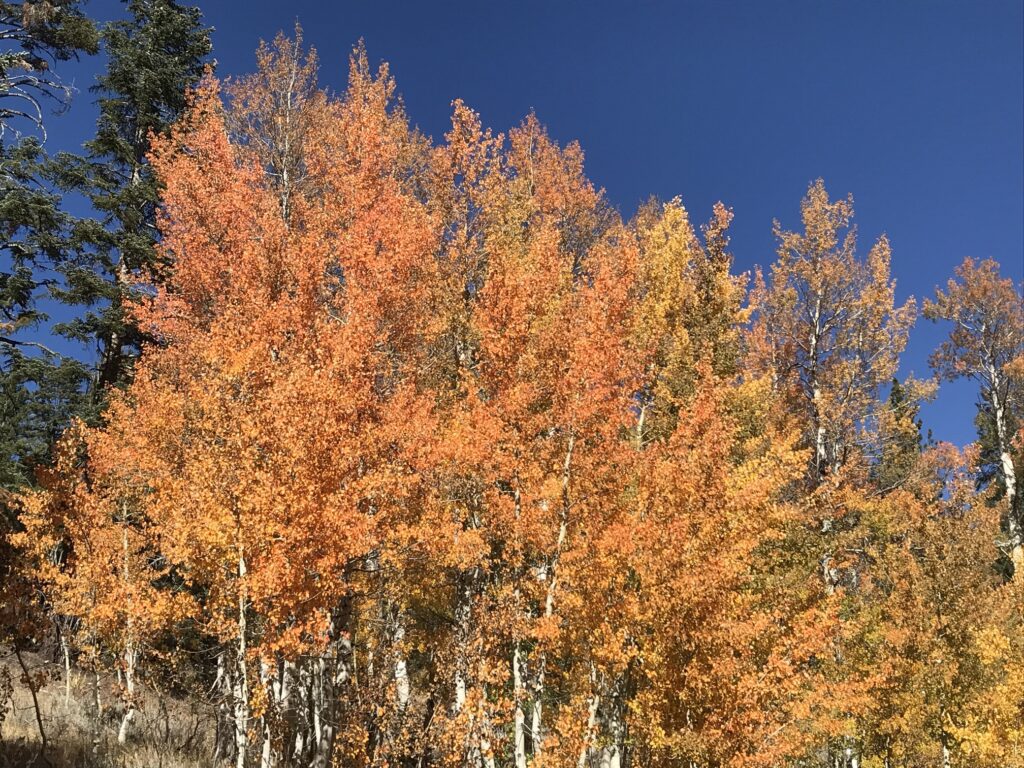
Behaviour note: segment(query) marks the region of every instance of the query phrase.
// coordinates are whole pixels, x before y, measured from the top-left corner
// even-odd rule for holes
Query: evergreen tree
[[[101,401],[105,387],[124,383],[144,336],[126,317],[126,304],[131,298],[131,275],[158,276],[163,267],[155,250],[158,185],[146,160],[152,135],[164,135],[186,106],[189,89],[198,83],[211,48],[209,30],[203,26],[199,9],[168,0],[127,0],[128,19],[108,23],[102,34],[110,65],[92,90],[100,95],[96,136],[85,144],[86,158],[63,154],[59,164],[65,186],[88,195],[98,218],[79,222],[75,229],[76,246],[82,257],[64,268],[65,287],[58,294],[63,302],[90,308],[74,320],[58,327],[59,332],[71,338],[96,345],[98,355],[94,400]]]
[[[13,135],[17,140],[25,130],[45,136],[43,104],[52,99],[63,105],[71,95],[71,88],[63,83],[51,70],[50,61],[66,61],[77,57],[80,52],[95,53],[99,47],[95,25],[81,10],[79,0],[27,0],[20,2],[0,1],[0,139]]]
[[[922,421],[919,416],[920,398],[915,396],[914,387],[915,382],[901,382],[894,377],[885,407],[880,413],[878,433],[879,451],[872,472],[874,482],[881,491],[888,492],[903,487],[911,477],[920,459],[924,441],[922,434]]]
[[[79,407],[86,371],[78,362],[66,359],[25,334],[47,319],[36,302],[53,284],[53,269],[67,258],[72,221],[60,208],[60,195],[54,194],[43,145],[45,137],[44,106],[48,102],[64,107],[72,92],[51,68],[52,61],[65,61],[97,51],[98,37],[94,24],[81,12],[78,2],[0,2],[0,265],[0,487],[10,489],[29,481],[33,464],[47,457],[49,446],[70,414]]]

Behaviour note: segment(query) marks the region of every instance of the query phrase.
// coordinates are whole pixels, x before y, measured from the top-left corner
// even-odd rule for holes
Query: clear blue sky
[[[462,97],[493,129],[506,130],[533,108],[558,141],[581,140],[590,176],[627,217],[647,196],[681,196],[695,218],[706,220],[716,199],[735,208],[733,247],[739,270],[773,261],[772,218],[793,229],[799,225],[799,202],[809,181],[821,175],[833,195],[854,194],[863,252],[882,231],[891,238],[899,296],[928,296],[966,255],[996,258],[1016,282],[1024,278],[1024,4],[1019,0],[856,0],[649,2],[396,2],[296,0],[292,2],[207,0],[200,5],[214,32],[214,52],[221,76],[250,71],[257,42],[301,21],[308,41],[320,50],[322,83],[339,90],[345,85],[347,54],[355,40],[364,37],[372,61],[389,61],[412,120],[436,139],[447,129],[450,101]],[[974,385],[944,384],[938,399],[923,412],[936,437],[962,444],[973,440]],[[63,67],[82,90],[72,111],[51,121],[50,150],[75,149],[91,132],[94,114],[86,88],[103,61],[95,59]],[[921,321],[912,335],[902,373],[928,374],[927,357],[946,330]],[[93,0],[86,7],[93,16],[106,20],[122,12],[114,0]]]

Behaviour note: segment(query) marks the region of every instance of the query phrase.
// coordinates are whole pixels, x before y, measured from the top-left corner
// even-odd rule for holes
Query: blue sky
[[[257,43],[301,21],[307,41],[319,49],[323,85],[344,88],[348,50],[363,37],[372,61],[389,61],[412,120],[436,139],[447,129],[450,101],[459,97],[481,113],[484,123],[502,132],[533,109],[558,141],[579,140],[586,152],[588,173],[627,217],[647,196],[680,197],[697,220],[706,220],[716,199],[734,208],[733,247],[739,271],[774,260],[773,217],[790,229],[799,225],[799,202],[809,182],[821,175],[833,196],[854,194],[863,253],[882,231],[890,236],[899,296],[928,297],[965,256],[994,257],[1017,283],[1024,278],[1024,4],[1019,0],[857,0],[650,2],[540,1],[438,3],[294,0],[290,2],[207,0],[200,5],[214,32],[214,51],[220,76],[250,71]],[[95,112],[88,89],[102,58],[64,65],[62,72],[81,90],[71,111],[51,120],[49,150],[74,149],[91,134]],[[937,437],[962,444],[973,440],[974,384],[944,384],[937,401],[924,408],[925,424]],[[902,373],[928,374],[927,357],[947,330],[921,320],[913,332]],[[114,0],[93,0],[85,7],[93,17],[106,20],[122,12]]]

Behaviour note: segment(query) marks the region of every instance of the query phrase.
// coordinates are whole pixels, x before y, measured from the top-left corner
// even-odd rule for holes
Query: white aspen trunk
[[[521,660],[521,650],[520,643],[515,641],[512,663],[514,688],[514,758],[516,768],[526,768],[527,764],[525,737],[525,715],[523,709],[524,686],[522,677]]]
[[[601,748],[599,762],[600,768],[621,768],[623,744],[623,725],[617,706],[611,706],[611,712],[607,718],[607,730],[611,738],[611,743]]]
[[[217,671],[214,688],[218,692],[217,719],[214,752],[214,762],[219,763],[228,759],[231,755],[233,741],[233,721],[232,708],[233,684],[231,678],[231,673],[226,659],[227,651],[223,649],[217,654]]]
[[[336,712],[341,689],[349,680],[351,675],[348,660],[351,656],[353,648],[351,637],[332,627],[332,633],[338,637],[328,647],[334,651],[334,657],[329,665],[327,659],[320,657],[315,664],[313,674],[313,686],[311,694],[314,726],[314,751],[312,768],[326,768],[331,764],[332,754],[338,727]]]
[[[296,664],[293,682],[296,700],[295,727],[291,759],[300,763],[306,761],[306,748],[312,741],[307,739],[307,735],[311,732],[312,726],[311,664],[307,661]]]
[[[621,751],[618,744],[613,744],[601,748],[599,763],[600,768],[621,768]]]
[[[400,608],[396,609],[392,642],[395,657],[394,668],[394,676],[397,702],[400,711],[404,711],[409,703],[410,695],[410,683],[405,655],[403,646],[405,637],[405,627]]]
[[[826,431],[823,420],[820,414],[822,395],[820,388],[815,380],[812,390],[812,399],[815,415],[815,455],[816,475],[818,480],[823,475],[824,469],[828,464],[827,439]]]
[[[1008,531],[1010,554],[1015,579],[1024,573],[1024,533],[1021,529],[1021,522],[1017,500],[1018,486],[1015,466],[1010,451],[1010,438],[1005,409],[1005,405],[999,395],[999,389],[1001,385],[1001,377],[993,363],[988,366],[990,384],[990,400],[994,415],[1000,459],[1000,470],[1003,477],[1008,508]]]
[[[591,745],[594,737],[598,710],[600,702],[600,697],[597,686],[596,671],[591,664],[591,688],[592,692],[588,706],[588,716],[584,739],[577,762],[577,768],[585,768],[591,749]]]
[[[92,681],[93,681],[93,697],[94,711],[92,741],[93,758],[97,760],[100,752],[103,709],[101,695],[101,689],[98,666],[94,666]]]
[[[454,690],[453,713],[458,714],[464,710],[467,698],[468,639],[471,614],[471,606],[472,592],[469,584],[470,574],[464,574],[459,589],[455,611],[455,625],[456,641],[458,649],[454,674]]]
[[[644,445],[644,440],[643,440],[648,404],[645,402],[641,405],[636,427],[635,446],[638,451],[643,449]]]
[[[129,601],[127,613],[125,648],[124,653],[124,684],[126,693],[125,710],[118,732],[117,742],[121,745],[126,744],[129,729],[135,715],[135,672],[138,650],[134,640],[132,607]],[[122,505],[122,541],[122,578],[126,586],[130,581],[130,546],[128,534],[127,508]]]
[[[270,666],[265,660],[260,659],[260,682],[266,692],[270,694],[266,709],[261,719],[263,737],[260,762],[261,768],[272,768],[276,763],[273,747],[272,719],[276,716],[275,710],[277,702],[272,690],[271,671]]]
[[[293,710],[290,702],[295,672],[295,664],[280,657],[277,664],[277,673],[272,682],[272,692],[281,730],[279,736],[277,752],[275,758],[278,764],[286,760],[287,756],[284,752],[286,748],[287,740],[295,728],[296,724]]]
[[[623,713],[623,704],[622,700],[628,687],[625,678],[626,672],[621,676],[617,677],[617,682],[610,686],[605,685],[605,693],[603,697],[608,703],[601,714],[608,742],[600,750],[598,764],[600,768],[621,768],[624,757],[626,731]]]
[[[244,554],[240,541],[238,547],[238,580],[237,649],[234,704],[236,758],[236,768],[245,768],[247,760],[248,741],[249,695],[247,668],[247,619],[246,615],[247,601],[245,582],[247,572]]]
[[[808,341],[809,377],[809,385],[811,389],[813,426],[815,434],[815,482],[819,482],[821,478],[828,461],[826,433],[822,411],[822,394],[818,377],[818,362],[820,327],[820,318],[822,298],[818,295],[815,302],[815,306],[812,317],[813,326]]]
[[[128,732],[135,715],[135,674],[138,652],[129,635],[124,655],[124,682],[126,694],[126,708],[120,724],[117,740],[119,745],[123,745],[127,743]]]
[[[495,768],[495,756],[490,738],[493,727],[491,721],[486,712],[486,694],[481,705],[482,709],[481,725],[479,743],[482,768]]]
[[[328,729],[324,728],[323,715],[326,703],[324,693],[326,670],[326,661],[321,657],[315,663],[312,679],[311,701],[312,713],[313,738],[316,746],[313,765],[319,768],[326,765],[329,758],[328,737]]]
[[[68,710],[70,703],[72,683],[71,677],[70,644],[65,631],[61,629],[60,636],[60,640],[65,676],[64,709]]]

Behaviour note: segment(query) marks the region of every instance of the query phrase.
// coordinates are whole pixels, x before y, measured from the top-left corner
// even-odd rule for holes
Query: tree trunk
[[[59,634],[62,657],[64,666],[65,680],[64,703],[65,711],[70,707],[72,683],[71,677],[72,673],[71,666],[71,661],[70,642],[64,629],[61,629]]]
[[[468,652],[473,589],[472,584],[473,577],[471,573],[461,573],[455,609],[455,638],[457,649],[454,674],[454,698],[452,708],[454,714],[460,714],[465,707],[467,696]]]
[[[403,646],[405,638],[405,626],[403,616],[400,608],[395,608],[393,621],[392,648],[394,655],[394,677],[397,703],[400,712],[404,712],[409,702],[410,696],[410,682],[408,672],[407,663]]]
[[[525,736],[525,716],[523,708],[524,687],[522,676],[520,643],[515,641],[512,663],[514,689],[514,759],[516,768],[526,768],[527,764]]]
[[[234,744],[233,733],[234,722],[232,701],[233,693],[233,685],[230,668],[227,662],[227,652],[223,647],[217,655],[217,672],[214,687],[218,694],[217,709],[217,717],[214,750],[214,763],[219,763],[230,759],[234,756],[233,749]]]
[[[608,713],[605,719],[606,729],[609,739],[609,743],[600,749],[599,768],[621,768],[623,758],[624,742],[624,724],[617,701],[611,700]]]
[[[991,381],[990,398],[995,422],[1000,462],[1000,469],[1006,490],[1009,546],[1015,579],[1024,572],[1024,532],[1018,507],[1017,476],[1010,449],[1010,438],[1004,402],[999,394],[1001,379],[993,364],[989,369],[989,376]]]
[[[481,716],[479,744],[482,768],[496,768],[495,757],[491,738],[493,729],[493,725],[490,718],[487,713],[487,697],[485,693],[481,706]]]
[[[121,745],[126,744],[129,729],[135,713],[135,675],[138,653],[138,649],[134,640],[132,607],[129,603],[127,613],[127,622],[125,634],[124,667],[125,705],[125,711],[119,728],[117,741]],[[123,551],[122,578],[126,586],[130,581],[131,576],[130,565],[130,547],[128,532],[127,507],[122,506],[122,537]]]
[[[261,685],[267,696],[267,700],[261,720],[262,740],[261,757],[260,764],[261,768],[274,768],[278,763],[278,757],[274,748],[275,724],[280,723],[281,717],[281,703],[278,696],[278,692],[275,688],[274,671],[268,662],[261,659],[259,672]]]
[[[600,696],[598,691],[596,671],[592,663],[591,668],[591,695],[588,707],[588,718],[583,741],[577,763],[577,768],[585,768],[591,751],[591,746],[595,733],[596,723],[598,710],[600,703]]]
[[[810,389],[812,408],[812,425],[814,430],[815,442],[813,481],[815,485],[820,483],[828,463],[827,437],[822,409],[822,394],[818,374],[818,363],[819,345],[821,332],[820,321],[822,298],[820,293],[816,298],[812,319],[813,325],[808,341],[808,385]]]
[[[312,768],[326,768],[330,765],[340,719],[338,715],[342,696],[341,690],[351,677],[349,662],[353,652],[353,643],[350,635],[344,632],[343,628],[347,623],[349,607],[347,602],[332,619],[330,643],[328,647],[328,657],[322,656],[315,661],[312,674],[311,701],[313,728],[313,753]]]
[[[92,750],[94,760],[98,760],[100,751],[102,728],[103,708],[102,704],[100,679],[98,665],[98,659],[94,659],[93,679],[93,703],[94,707],[92,729]]]
[[[247,592],[245,584],[247,571],[245,558],[241,543],[238,545],[238,596],[236,670],[234,692],[234,707],[236,758],[236,768],[245,768],[247,761],[248,742],[249,696],[247,665]]]
[[[118,733],[118,743],[122,745],[126,744],[129,729],[135,714],[135,699],[136,695],[135,684],[135,675],[138,655],[138,651],[129,634],[124,655],[125,712],[122,718]]]

